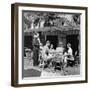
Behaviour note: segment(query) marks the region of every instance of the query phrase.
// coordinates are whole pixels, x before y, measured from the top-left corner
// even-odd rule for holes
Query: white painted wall
[[[63,85],[47,86],[31,87],[18,88],[14,88],[10,86],[11,70],[10,71],[11,67],[11,3],[18,2],[32,3],[47,4],[51,4],[66,5],[82,6],[86,6],[90,8],[89,4],[90,0],[0,0],[0,43],[1,41],[0,46],[0,90],[14,90],[16,89],[21,90],[25,90],[23,89],[28,90],[57,90],[55,89],[60,90],[84,90],[84,89],[88,90],[90,87],[90,82],[88,84],[77,84],[67,85]],[[88,17],[89,16],[88,20],[90,20],[90,11],[89,13]],[[90,33],[90,28],[89,26],[88,33]],[[89,73],[89,77],[90,75],[90,69],[88,75]],[[90,47],[88,49],[90,52]],[[88,44],[90,45],[90,41]],[[87,63],[90,63],[90,61],[88,60],[89,62]],[[90,81],[90,77],[89,79],[89,81]],[[90,39],[90,34],[89,37]],[[90,64],[89,67],[90,68]],[[90,60],[90,57],[89,58]]]

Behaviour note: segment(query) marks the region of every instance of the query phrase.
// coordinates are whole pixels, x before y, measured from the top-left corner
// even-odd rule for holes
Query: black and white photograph
[[[23,77],[55,77],[71,75],[80,75],[80,64],[81,66],[80,59],[80,53],[81,49],[80,44],[80,23],[81,25],[80,18],[81,14],[79,13],[69,13],[51,12],[33,11],[22,11],[22,23],[23,29],[22,27],[24,38],[24,57],[23,61],[24,66],[23,70]]]
[[[12,61],[12,81],[15,82],[14,84],[21,85],[50,85],[68,83],[78,83],[87,82],[87,9],[86,7],[62,6],[53,5],[25,4],[15,4],[14,8],[11,10],[14,10],[13,24],[13,28],[14,32],[12,30],[12,46],[14,49],[12,55],[12,59],[14,59],[14,61]],[[14,75],[13,73],[14,70]],[[14,77],[14,81],[13,80]]]

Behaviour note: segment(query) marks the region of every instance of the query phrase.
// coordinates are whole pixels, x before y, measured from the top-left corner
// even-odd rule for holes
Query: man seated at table
[[[63,43],[61,42],[59,42],[59,44],[57,48],[56,47],[56,52],[58,57],[56,58],[61,58],[62,61],[63,59],[63,50],[64,52]]]
[[[60,68],[59,69],[63,68],[63,50],[64,52],[63,43],[61,42],[59,42],[59,44],[55,51],[55,58],[53,60],[54,66],[54,70],[56,70],[56,68]]]

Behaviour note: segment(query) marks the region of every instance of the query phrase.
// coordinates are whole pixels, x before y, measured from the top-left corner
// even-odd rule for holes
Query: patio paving
[[[33,66],[33,60],[28,60],[26,57],[24,60],[24,77],[51,77],[56,76],[56,77],[60,76],[64,76],[64,73],[66,75],[79,75],[80,73],[80,66],[78,66],[70,67],[70,66],[65,69],[65,73],[62,71],[64,70],[58,70],[58,69],[55,71],[51,69],[53,68],[46,68],[43,70],[41,70],[43,69],[38,66]]]

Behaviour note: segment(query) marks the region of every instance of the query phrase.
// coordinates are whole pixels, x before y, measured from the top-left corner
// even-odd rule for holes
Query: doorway
[[[28,48],[33,49],[32,43],[33,37],[31,36],[24,36],[24,47]]]
[[[47,35],[46,38],[46,40],[49,40],[51,44],[53,44],[55,50],[58,45],[58,36],[56,35]]]
[[[68,35],[66,38],[67,43],[70,43],[71,45],[72,50],[73,48],[73,53],[74,55],[77,50],[79,53],[78,49],[79,43],[78,36],[80,35]]]

